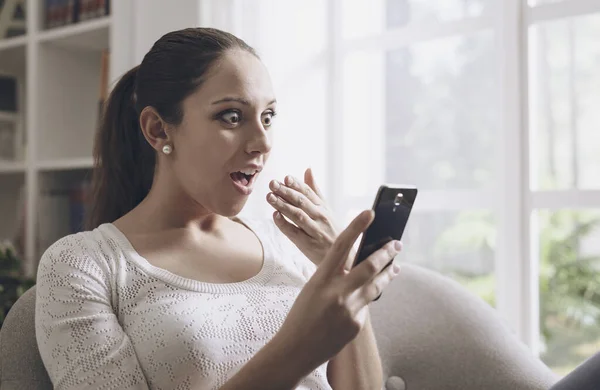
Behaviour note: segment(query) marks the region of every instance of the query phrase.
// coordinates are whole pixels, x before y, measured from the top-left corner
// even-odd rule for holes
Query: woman
[[[390,243],[350,271],[353,243],[372,221],[372,212],[365,210],[341,233],[337,232],[309,169],[304,181],[270,182],[274,221],[235,217],[242,209],[271,151],[276,102],[268,73],[253,49],[232,35],[215,29],[197,28],[168,33],[156,42],[140,64],[125,74],[112,91],[96,142],[93,205],[88,231],[62,238],[45,252],[38,268],[36,312],[36,337],[44,364],[56,389],[325,389],[382,388],[381,366],[368,315],[368,305],[399,271],[396,266],[385,267],[400,249],[399,243]]]

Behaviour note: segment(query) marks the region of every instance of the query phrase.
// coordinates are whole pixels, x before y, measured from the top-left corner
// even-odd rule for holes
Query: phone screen
[[[418,192],[416,188],[381,186],[377,194],[373,207],[375,214],[373,222],[364,233],[353,266],[357,265],[383,246],[391,240],[400,240],[406,227],[413,206]]]

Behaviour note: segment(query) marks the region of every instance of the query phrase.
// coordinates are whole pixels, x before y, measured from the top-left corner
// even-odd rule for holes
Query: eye
[[[241,114],[239,111],[235,110],[230,110],[220,113],[219,115],[219,119],[226,123],[230,125],[236,125],[240,123],[241,119]]]
[[[264,113],[261,118],[263,126],[268,127],[270,127],[275,116],[276,116],[276,112],[271,110]]]

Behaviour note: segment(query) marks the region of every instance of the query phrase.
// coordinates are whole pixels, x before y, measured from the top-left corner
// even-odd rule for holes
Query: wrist
[[[265,347],[271,359],[273,365],[279,367],[278,380],[285,382],[293,381],[294,389],[300,380],[309,374],[319,364],[313,364],[309,355],[293,338],[280,331],[275,336]]]

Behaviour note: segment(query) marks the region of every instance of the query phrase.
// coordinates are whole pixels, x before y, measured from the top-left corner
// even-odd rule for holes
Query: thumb
[[[309,167],[305,172],[304,179],[305,183],[314,191],[316,195],[324,201],[324,197],[322,193],[316,183],[312,169],[312,168]]]

